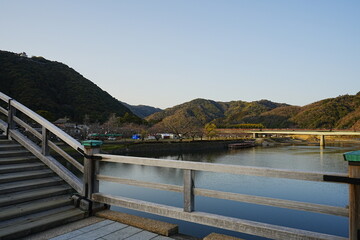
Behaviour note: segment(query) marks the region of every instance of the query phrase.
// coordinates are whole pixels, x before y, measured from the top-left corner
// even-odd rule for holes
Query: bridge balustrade
[[[195,211],[195,196],[200,196],[285,208],[349,217],[349,231],[350,239],[358,239],[360,226],[360,209],[359,205],[360,201],[360,166],[349,161],[349,174],[315,172],[293,171],[289,170],[197,162],[187,162],[170,160],[99,154],[99,144],[91,144],[85,147],[77,141],[48,121],[21,104],[0,92],[0,100],[7,104],[7,108],[0,106],[0,111],[8,120],[0,120],[0,128],[8,136],[21,144],[46,164],[56,173],[71,185],[77,192],[95,202],[118,206],[177,219],[234,231],[276,239],[346,239],[342,237],[252,221],[203,212]],[[349,184],[349,208],[331,206],[278,199],[205,189],[196,187],[194,175],[199,171],[241,175],[247,175],[274,178],[283,178],[307,181],[330,182]],[[102,175],[99,169],[99,162],[110,162],[115,163],[178,169],[183,170],[183,185],[162,184]],[[99,187],[99,181],[104,181],[182,193],[183,197],[183,208],[176,207],[102,193]],[[59,147],[49,139],[49,133],[53,134],[69,146],[84,156],[84,166]],[[82,178],[77,176],[50,155],[50,148],[56,152],[83,174]],[[23,114],[41,126],[41,131],[36,130],[27,122],[18,117]],[[26,137],[19,128],[23,128],[41,142],[41,147],[33,141]]]

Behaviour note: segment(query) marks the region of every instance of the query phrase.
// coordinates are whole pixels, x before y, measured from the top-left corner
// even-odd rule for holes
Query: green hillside
[[[113,113],[122,118],[122,122],[128,122],[145,123],[137,116],[144,117],[155,130],[157,125],[170,131],[184,133],[190,131],[195,132],[203,128],[206,123],[214,123],[219,127],[231,128],[242,124],[261,124],[267,128],[296,128],[319,129],[349,129],[358,130],[360,126],[360,92],[356,95],[347,95],[326,99],[301,107],[264,100],[249,102],[242,101],[220,102],[203,99],[197,99],[163,110],[147,106],[131,106],[122,103],[69,67],[61,63],[47,60],[41,57],[30,57],[0,50],[0,91],[12,97],[32,109],[39,112],[50,120],[55,120],[66,116],[77,122],[82,122],[86,115],[91,122],[105,122],[109,117]]]
[[[230,127],[237,124],[251,123],[256,122],[251,120],[252,117],[256,117],[263,113],[267,112],[276,108],[287,106],[286,104],[280,104],[265,100],[250,102],[239,101],[225,102],[217,102],[212,100],[200,99],[196,99],[189,102],[166,109],[164,111],[156,113],[146,118],[150,122],[176,126],[185,125],[193,127],[201,127],[210,122],[214,123],[219,127]],[[247,119],[251,119],[248,122]]]
[[[348,95],[340,96],[335,98],[331,98],[319,101],[308,105],[301,108],[301,111],[290,119],[292,121],[300,128],[324,128],[349,129],[353,128],[355,124],[359,124],[360,118],[360,92],[356,95]]]
[[[240,101],[222,102],[216,102],[211,100],[197,99],[165,110],[154,114],[146,118],[148,121],[159,124],[178,126],[200,127],[210,122],[214,123],[220,128],[224,128],[235,127],[240,124],[261,124],[267,128],[294,128],[317,129],[360,129],[360,92],[356,95],[345,95],[316,102],[302,107],[289,105],[281,103],[275,103],[267,100],[263,100],[251,102]]]
[[[116,99],[101,89],[96,85],[71,68],[61,63],[47,60],[41,57],[24,57],[14,53],[4,51],[0,51],[0,91],[15,99],[33,110],[44,112],[51,121],[66,116],[77,122],[82,122],[86,114],[92,122],[96,121],[105,122],[111,113],[115,113],[119,116],[123,116],[126,113],[133,115],[130,110],[123,105]]]

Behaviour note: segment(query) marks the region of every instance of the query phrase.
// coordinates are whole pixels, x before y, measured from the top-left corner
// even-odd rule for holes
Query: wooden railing
[[[7,121],[0,120],[0,128],[8,137],[17,141],[43,162],[80,194],[84,194],[84,190],[83,181],[59,162],[54,157],[50,156],[50,148],[52,149],[70,163],[82,173],[84,172],[84,167],[77,161],[53,142],[49,140],[49,134],[50,132],[74,149],[83,153],[84,148],[81,144],[63,131],[39,115],[15,100],[0,92],[0,100],[7,104],[7,109],[0,106],[0,112],[7,117]],[[41,132],[38,131],[17,116],[17,114],[26,116],[34,122],[41,126]],[[28,133],[30,133],[41,141],[41,148],[39,146],[24,135],[23,132],[19,131],[19,128],[23,128]]]
[[[94,182],[89,187],[89,196],[94,201],[158,215],[215,227],[273,239],[347,239],[342,237],[279,226],[202,212],[195,211],[194,196],[201,196],[277,207],[348,217],[350,214],[350,221],[357,222],[351,216],[356,215],[356,210],[350,205],[349,209],[347,208],[277,199],[204,189],[195,187],[195,180],[194,175],[196,171],[201,171],[277,178],[284,178],[308,181],[327,182],[348,183],[352,186],[360,183],[359,179],[349,178],[349,174],[344,174],[329,172],[308,172],[256,167],[222,164],[218,164],[145,158],[90,153],[88,148],[89,157],[89,170],[93,175]],[[183,170],[183,186],[147,182],[102,175],[99,171],[99,162],[106,162],[168,168],[179,169]],[[99,181],[104,181],[130,185],[135,186],[183,193],[183,208],[179,208],[155,203],[101,193],[99,186]],[[357,239],[357,232],[358,226],[353,226],[350,230],[350,239]],[[353,201],[357,202],[359,193],[353,194],[350,189],[350,203]],[[85,173],[87,166],[85,164]],[[355,166],[349,166],[350,169]]]
[[[72,186],[79,193],[95,202],[118,206],[163,216],[210,226],[275,239],[330,239],[343,240],[343,237],[313,232],[219,215],[196,211],[194,207],[195,196],[201,196],[291,209],[341,216],[348,216],[350,229],[349,235],[352,240],[358,239],[360,226],[360,191],[359,187],[360,181],[360,166],[349,163],[349,174],[314,172],[308,172],[234,165],[191,162],[122,156],[100,154],[100,148],[90,146],[85,148],[70,136],[49,122],[26,107],[0,92],[0,99],[8,105],[7,109],[0,107],[0,112],[7,117],[7,121],[0,120],[0,127],[9,137],[17,141],[45,163],[55,172]],[[197,188],[194,176],[197,171],[213,172],[226,174],[247,175],[274,178],[283,178],[310,181],[327,182],[331,181],[349,184],[349,208],[346,208],[324,205],[285,200]],[[102,175],[99,169],[99,162],[111,162],[115,163],[178,169],[183,170],[183,186],[147,182]],[[101,193],[99,186],[99,181],[105,181],[163,190],[183,193],[183,208],[174,207],[155,203]],[[47,138],[49,131],[71,147],[84,155],[85,157],[83,166]],[[51,148],[83,173],[83,181],[77,177],[55,159],[48,154]],[[17,117],[15,111],[19,111],[43,127],[41,133],[37,131],[24,121]],[[24,134],[17,130],[18,125],[43,142],[40,147],[28,139]]]

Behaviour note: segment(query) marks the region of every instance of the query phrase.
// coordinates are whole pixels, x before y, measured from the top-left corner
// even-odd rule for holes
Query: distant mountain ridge
[[[262,113],[267,112],[276,108],[289,106],[288,104],[271,102],[267,100],[263,100],[251,102],[240,101],[222,102],[218,102],[206,99],[196,99],[189,102],[181,104],[171,108],[165,109],[164,111],[153,114],[145,119],[155,123],[166,122],[175,124],[176,123],[184,125],[190,125],[193,127],[200,127],[210,122],[214,123],[219,127],[224,127],[236,124],[247,123],[246,119],[259,116]]]
[[[284,103],[278,103],[267,100],[262,100],[250,102],[242,101],[221,102],[205,99],[197,99],[163,110],[145,105],[133,106],[121,102],[113,97],[70,67],[58,62],[46,60],[42,57],[28,57],[24,54],[18,54],[4,51],[0,51],[0,91],[19,101],[33,110],[45,115],[50,121],[67,116],[76,122],[83,122],[85,118],[93,122],[97,121],[101,123],[107,121],[112,113],[136,123],[145,123],[139,118],[144,118],[153,126],[159,125],[172,126],[168,129],[182,128],[187,129],[201,129],[208,123],[214,123],[219,127],[233,127],[239,124],[262,124],[268,128],[282,128],[343,129],[360,130],[360,91],[355,95],[345,95],[322,100],[302,107],[294,106]]]
[[[360,92],[355,95],[346,95],[319,101],[302,107],[298,106],[293,106],[283,103],[276,103],[268,100],[264,100],[249,102],[242,101],[220,102],[204,99],[196,99],[148,116],[146,120],[157,124],[170,125],[170,124],[179,126],[186,125],[193,127],[200,127],[207,123],[214,123],[219,127],[231,127],[237,124],[262,124],[268,128],[297,128],[330,129],[334,128],[343,129],[360,129]]]
[[[82,122],[86,116],[87,120],[103,122],[107,120],[112,112],[119,116],[123,116],[127,113],[132,116],[134,115],[130,110],[109,94],[101,89],[95,84],[71,68],[61,63],[47,60],[42,57],[27,57],[26,54],[18,54],[4,51],[0,51],[0,91],[6,94],[32,109],[45,115],[50,120],[55,120],[66,116],[77,122]]]
[[[136,115],[141,118],[145,118],[157,112],[163,111],[161,110],[163,109],[152,107],[153,106],[141,105],[131,105],[124,102],[120,102],[129,109]]]

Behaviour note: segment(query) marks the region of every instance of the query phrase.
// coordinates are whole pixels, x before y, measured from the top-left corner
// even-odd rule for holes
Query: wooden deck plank
[[[142,231],[126,239],[129,240],[148,240],[152,239],[157,236],[157,234],[145,231]]]
[[[120,240],[125,239],[144,230],[130,226],[125,228],[112,233],[112,234],[107,235],[103,237],[102,238],[106,240]]]
[[[154,238],[151,240],[172,240],[172,238],[167,237],[159,235]]]
[[[100,222],[99,222],[95,224],[90,225],[86,227],[80,229],[78,229],[84,233],[92,231],[97,229],[103,227],[112,223],[114,223],[114,221],[109,220],[105,220]]]
[[[107,235],[113,232],[115,232],[127,226],[123,226],[125,225],[117,222],[113,222],[109,224],[92,231],[85,233],[74,238],[71,239],[74,240],[81,240],[96,239]]]

